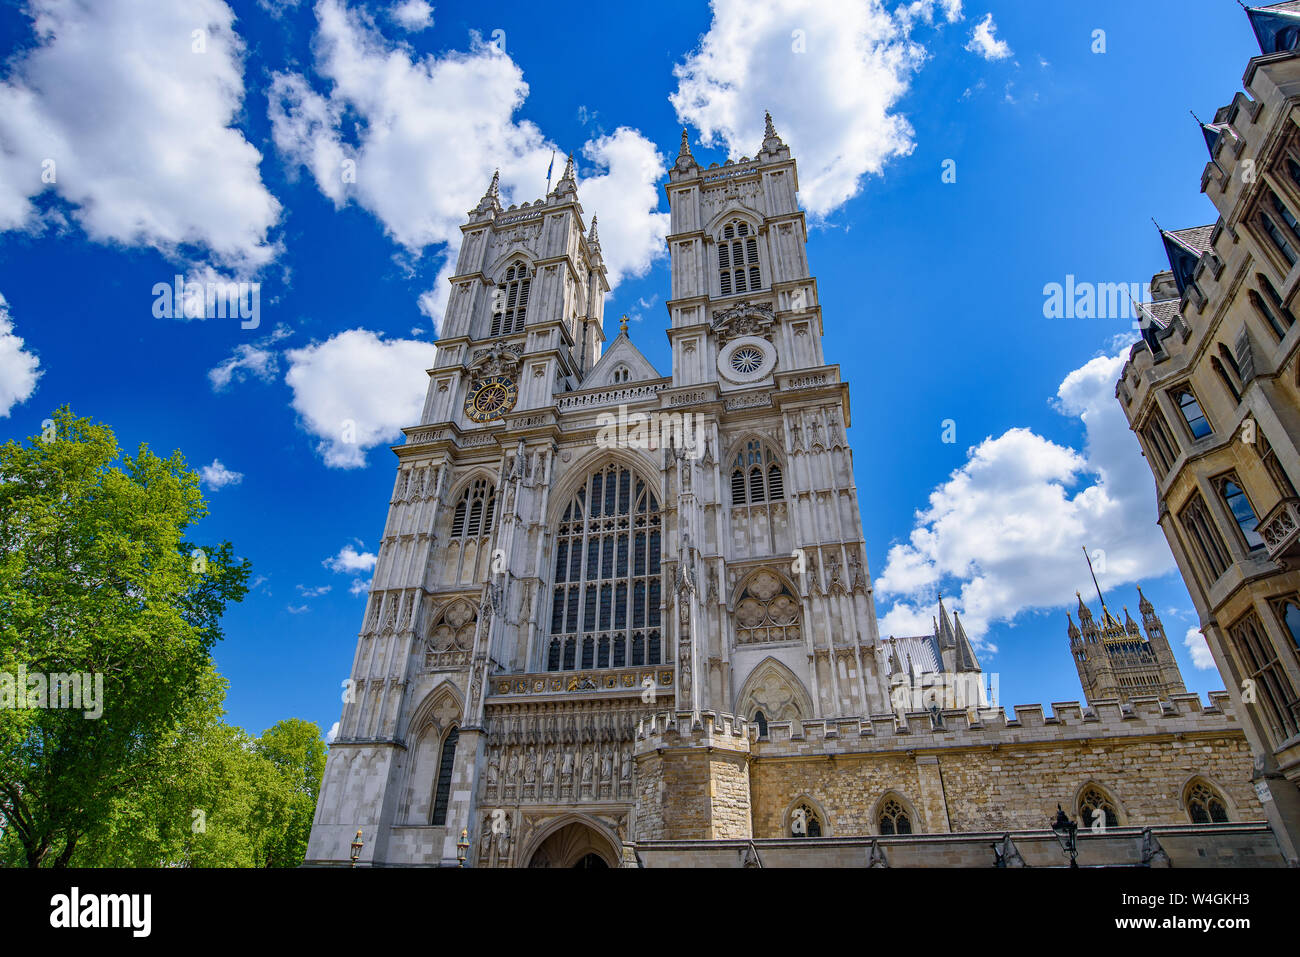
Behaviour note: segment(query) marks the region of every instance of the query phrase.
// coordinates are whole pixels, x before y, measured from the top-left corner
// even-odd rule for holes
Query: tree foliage
[[[301,862],[325,749],[317,726],[296,720],[279,723],[259,740],[223,722],[225,683],[212,666],[211,649],[222,636],[219,619],[228,603],[242,600],[250,567],[226,541],[199,547],[186,534],[208,513],[197,480],[178,451],[163,459],[142,445],[135,456],[121,455],[111,428],[72,415],[65,406],[41,436],[0,446],[0,675],[84,674],[102,682],[102,715],[88,718],[85,708],[26,707],[26,696],[0,711],[0,861],[30,865],[126,865],[269,866]]]

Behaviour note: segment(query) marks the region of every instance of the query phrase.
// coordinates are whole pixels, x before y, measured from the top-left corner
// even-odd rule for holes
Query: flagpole
[[[546,195],[549,195],[550,191],[550,186],[555,154],[555,150],[553,149],[551,160],[548,169],[546,191]]]

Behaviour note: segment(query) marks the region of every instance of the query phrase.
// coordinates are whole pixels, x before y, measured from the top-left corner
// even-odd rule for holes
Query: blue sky
[[[1156,0],[1060,5],[942,0],[905,3],[656,4],[653,12],[620,5],[459,4],[161,0],[94,3],[38,0],[0,9],[0,439],[30,436],[60,403],[113,426],[125,447],[180,448],[205,475],[211,511],[199,538],[229,538],[252,561],[258,586],[227,614],[217,664],[230,681],[229,718],[257,733],[285,716],[334,724],[363,612],[366,555],[376,551],[392,486],[398,428],[416,423],[457,227],[499,165],[508,202],[542,197],[551,149],[576,153],[580,195],[618,280],[605,315],[632,315],[634,342],[667,372],[663,178],[685,124],[703,164],[756,151],[766,108],[795,155],[811,224],[809,256],[823,303],[826,354],[851,384],[853,447],[868,555],[885,633],[920,633],[939,590],[962,612],[1007,705],[1081,698],[1063,630],[1075,589],[1090,589],[1080,545],[1106,552],[1102,583],[1112,610],[1136,609],[1136,580],[1161,611],[1190,691],[1221,688],[1218,672],[1196,666],[1183,638],[1196,620],[1155,520],[1154,485],[1112,394],[1129,320],[1043,318],[1044,284],[1066,280],[1143,283],[1164,264],[1152,216],[1168,229],[1213,222],[1216,212],[1198,190],[1206,149],[1187,110],[1208,118],[1237,91],[1255,40],[1233,0]],[[178,275],[261,281],[259,324],[155,317],[153,287]]]

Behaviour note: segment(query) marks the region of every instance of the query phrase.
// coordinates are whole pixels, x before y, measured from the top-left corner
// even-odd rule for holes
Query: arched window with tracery
[[[821,837],[823,833],[823,825],[819,814],[807,801],[797,804],[790,814],[790,832],[792,837]]]
[[[909,834],[913,833],[912,822],[907,810],[899,800],[891,797],[882,804],[879,814],[879,831],[881,835]]]
[[[525,262],[517,261],[508,266],[502,281],[497,285],[492,302],[493,312],[490,332],[490,336],[509,335],[522,332],[524,328],[531,280],[529,268]]]
[[[1078,811],[1081,828],[1094,829],[1119,827],[1119,822],[1117,812],[1114,804],[1100,787],[1088,786],[1080,797]]]
[[[735,458],[731,475],[732,506],[744,506],[784,500],[784,478],[780,461],[774,452],[762,440],[754,439],[746,442]]]
[[[1191,822],[1195,824],[1216,823],[1228,823],[1229,819],[1226,803],[1221,794],[1199,778],[1190,784],[1185,795],[1185,803]]]
[[[801,608],[797,597],[788,585],[772,571],[760,570],[748,581],[736,606],[735,616],[737,644],[799,640],[801,636]]]
[[[459,734],[458,728],[453,727],[447,732],[442,745],[435,788],[431,823],[435,826],[445,826],[454,766],[456,748]]]
[[[723,229],[718,241],[721,295],[726,296],[761,288],[761,280],[757,236],[747,222],[736,220],[727,224]]]
[[[495,488],[485,479],[477,479],[466,488],[457,502],[453,517],[451,538],[456,539],[474,538],[491,534],[495,501]]]
[[[552,617],[545,666],[548,671],[613,668],[663,663],[664,659],[660,604],[662,583],[660,566],[662,521],[657,498],[646,483],[625,466],[611,464],[591,474],[566,507],[556,531]]]

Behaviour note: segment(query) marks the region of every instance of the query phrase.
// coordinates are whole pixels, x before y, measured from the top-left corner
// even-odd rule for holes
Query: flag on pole
[[[553,169],[555,155],[555,151],[553,150],[551,159],[548,167],[547,180],[547,192],[549,195],[550,189],[550,185]]]

